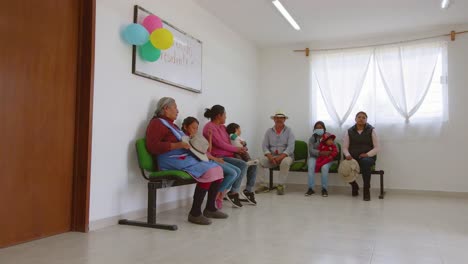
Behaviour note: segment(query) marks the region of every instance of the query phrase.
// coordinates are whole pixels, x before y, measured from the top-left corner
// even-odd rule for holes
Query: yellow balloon
[[[150,36],[150,40],[153,46],[158,49],[165,50],[170,48],[173,44],[174,39],[172,33],[168,30],[164,28],[160,28],[153,31]]]

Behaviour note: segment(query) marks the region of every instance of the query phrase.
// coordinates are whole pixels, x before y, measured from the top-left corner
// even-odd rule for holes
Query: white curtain
[[[320,90],[328,112],[333,120],[341,127],[348,117],[352,110],[360,94],[366,75],[373,52],[371,48],[360,49],[341,51],[329,51],[317,53],[313,53],[311,57],[312,71]]]
[[[429,42],[401,44],[377,47],[375,51],[375,60],[386,91],[390,101],[399,114],[408,122],[410,118],[417,112],[424,100],[430,86],[441,49],[447,43],[444,41],[433,41]]]

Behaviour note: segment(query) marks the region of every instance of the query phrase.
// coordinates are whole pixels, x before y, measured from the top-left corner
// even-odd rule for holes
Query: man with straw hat
[[[285,185],[289,173],[289,169],[294,159],[295,137],[291,129],[285,125],[285,122],[288,118],[283,111],[278,111],[270,118],[273,119],[275,124],[272,128],[268,128],[265,134],[262,145],[264,156],[260,160],[260,164],[263,169],[260,174],[261,184],[262,186],[256,192],[262,192],[269,191],[265,177],[264,169],[278,167],[280,168],[279,179],[279,183],[277,186],[277,195],[283,195],[285,190]]]

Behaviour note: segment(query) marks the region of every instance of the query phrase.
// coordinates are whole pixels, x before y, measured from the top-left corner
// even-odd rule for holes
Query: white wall
[[[468,125],[465,120],[468,115],[468,107],[466,103],[468,96],[468,75],[466,74],[468,66],[468,34],[457,35],[457,41],[449,43],[448,51],[449,101],[449,121],[443,125],[440,136],[433,138],[419,138],[411,137],[394,141],[389,135],[381,140],[382,150],[379,155],[378,166],[386,171],[385,185],[389,188],[423,190],[451,191],[468,192],[468,179],[464,170],[465,154],[468,147],[468,141],[464,135],[468,132]],[[359,42],[353,41],[342,41],[331,43],[322,43],[262,49],[259,54],[259,87],[262,97],[256,102],[263,107],[259,110],[259,119],[257,140],[261,139],[266,128],[272,126],[273,122],[268,117],[275,109],[280,108],[286,111],[290,117],[286,124],[293,128],[297,139],[307,140],[311,134],[313,121],[310,112],[310,80],[309,76],[310,68],[308,60],[303,53],[293,53],[293,49],[303,49],[307,46],[313,48],[330,48],[381,43],[409,39],[443,33],[448,33],[453,28],[446,29],[425,33],[378,38]],[[307,183],[305,174],[293,173],[288,182],[295,183]],[[344,185],[336,174],[330,177],[330,185]],[[466,30],[468,26],[457,26],[453,29]],[[372,183],[376,187],[378,182],[375,178]]]
[[[203,109],[219,103],[227,108],[228,122],[237,121],[244,129],[244,136],[248,141],[253,142],[255,131],[247,128],[254,128],[256,120],[254,98],[257,91],[257,52],[255,46],[228,28],[217,19],[189,0],[142,0],[138,1],[118,0],[98,0],[96,14],[96,44],[92,155],[91,178],[90,222],[140,210],[146,207],[146,185],[139,172],[135,155],[134,144],[135,139],[143,137],[147,123],[151,117],[158,99],[165,96],[174,97],[178,103],[180,114],[176,123],[180,124],[181,120],[188,115],[196,116],[203,124],[207,121],[202,118]],[[121,40],[120,31],[124,26],[132,22],[134,4],[140,5],[190,34],[203,41],[203,92],[198,94],[170,86],[131,74],[131,46],[126,44]],[[158,204],[192,197],[192,186],[182,186],[158,192]]]

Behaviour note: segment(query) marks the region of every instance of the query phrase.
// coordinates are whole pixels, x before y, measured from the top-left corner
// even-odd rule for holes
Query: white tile
[[[465,248],[468,243],[468,211],[465,206],[468,199],[427,196],[423,194],[389,194],[383,201],[374,196],[371,202],[363,202],[361,197],[353,198],[347,193],[331,192],[329,197],[325,198],[319,196],[305,197],[302,191],[288,190],[285,196],[278,196],[273,193],[257,195],[258,206],[247,205],[239,209],[231,208],[227,202],[222,210],[230,215],[226,220],[214,220],[212,226],[198,226],[187,222],[188,207],[167,211],[158,215],[158,223],[178,224],[178,231],[170,231],[118,225],[85,234],[81,233],[68,233],[0,250],[0,263],[28,264],[32,263],[63,264],[138,263],[142,264],[159,263],[228,263],[246,264],[251,263],[341,263],[377,264],[392,263],[425,263],[432,264],[467,263],[468,252]]]
[[[468,263],[468,244],[460,244],[457,246],[455,246],[451,244],[444,244],[446,245],[441,245],[440,249],[440,253],[444,262],[442,263],[447,264],[451,264]]]
[[[429,264],[442,264],[442,261],[440,257],[427,257],[418,253],[414,253],[416,254],[403,254],[385,255],[381,255],[375,254],[372,258],[371,264],[416,264],[420,263]]]

